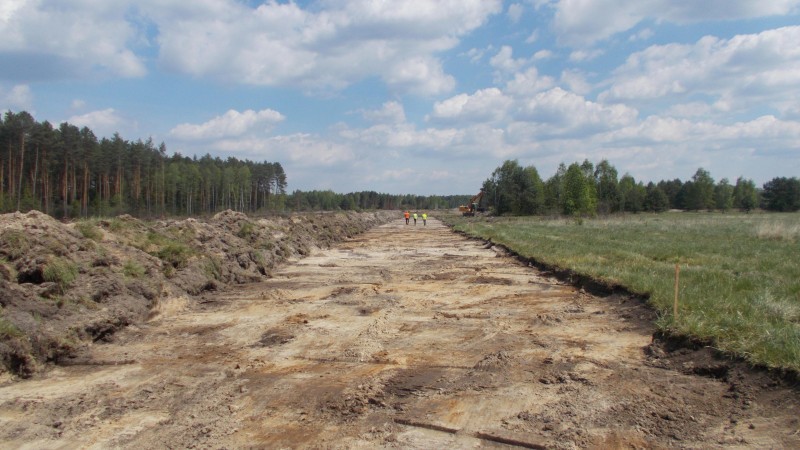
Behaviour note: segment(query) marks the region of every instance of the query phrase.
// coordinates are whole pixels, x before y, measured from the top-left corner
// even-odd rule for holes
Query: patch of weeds
[[[43,277],[45,281],[57,283],[62,293],[72,284],[77,277],[78,273],[78,266],[73,262],[60,258],[54,258],[47,263],[42,272]]]
[[[61,256],[66,255],[69,253],[68,247],[62,241],[55,238],[49,238],[44,240],[43,244],[46,249],[50,252],[57,255]]]
[[[128,224],[123,220],[119,218],[115,217],[101,221],[101,225],[108,229],[110,232],[118,233],[128,227]]]
[[[170,242],[157,251],[155,255],[174,269],[179,269],[184,268],[188,265],[188,261],[194,253],[189,247],[184,244],[177,242]]]
[[[13,324],[4,317],[0,316],[0,338],[5,339],[20,337],[24,334]]]
[[[135,261],[129,260],[123,266],[123,273],[126,277],[133,278],[140,278],[144,276],[146,272],[145,268],[140,264]]]
[[[217,258],[209,255],[206,259],[205,265],[204,267],[207,277],[214,279],[221,282],[222,276],[221,263]]]
[[[253,251],[251,254],[251,258],[255,261],[258,271],[263,275],[267,275],[268,271],[268,264],[264,255],[263,251]]]
[[[248,221],[246,221],[241,224],[239,231],[235,234],[240,238],[250,241],[255,237],[255,227],[253,223]]]
[[[94,221],[87,220],[75,223],[75,228],[81,233],[84,238],[90,239],[97,242],[102,241],[103,235],[100,229],[95,225]]]
[[[24,232],[19,230],[5,230],[0,237],[0,243],[1,241],[0,250],[12,260],[15,260],[25,254],[31,247],[30,242]]]
[[[800,237],[800,225],[777,222],[768,222],[764,223],[760,223],[756,228],[756,236],[761,239],[784,241],[793,242]]]
[[[172,278],[176,273],[176,269],[171,265],[165,265],[163,268],[163,273],[166,278]]]

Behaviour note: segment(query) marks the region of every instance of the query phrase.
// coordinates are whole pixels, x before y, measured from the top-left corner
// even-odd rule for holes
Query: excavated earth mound
[[[353,213],[326,213],[259,218],[228,210],[208,220],[189,219],[146,222],[127,215],[109,219],[64,223],[38,211],[0,215],[0,369],[16,376],[29,377],[50,363],[73,364],[81,348],[88,343],[107,340],[119,329],[170,310],[184,307],[204,292],[218,290],[221,286],[265,280],[279,263],[307,255],[315,249],[324,248],[396,217],[393,212]]]

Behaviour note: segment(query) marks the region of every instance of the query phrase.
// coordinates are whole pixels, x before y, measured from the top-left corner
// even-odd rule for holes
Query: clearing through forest
[[[0,389],[0,448],[475,448],[660,448],[800,448],[798,392],[765,374],[740,370],[738,365],[715,359],[710,349],[676,349],[652,341],[652,312],[633,297],[617,294],[600,298],[548,277],[489,245],[457,235],[435,219],[408,226],[400,219],[278,269],[269,280],[205,294],[195,303],[162,304],[159,314],[145,324],[117,332],[112,342],[92,345],[84,356],[31,380],[5,383]]]

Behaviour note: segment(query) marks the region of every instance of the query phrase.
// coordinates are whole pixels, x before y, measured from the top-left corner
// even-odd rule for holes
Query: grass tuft
[[[75,228],[81,233],[84,238],[90,239],[97,242],[101,241],[103,237],[101,230],[97,227],[94,221],[86,220],[84,221],[80,221],[75,224]]]
[[[800,235],[800,224],[789,224],[782,222],[766,222],[759,224],[756,228],[756,236],[761,239],[784,241],[792,243],[796,241]]]
[[[4,243],[2,246],[3,252],[12,260],[16,260],[27,252],[31,247],[30,242],[24,232],[19,230],[4,230],[0,235],[0,239]]]
[[[142,278],[146,273],[146,269],[138,263],[134,261],[128,260],[123,266],[123,274],[128,277],[133,278]]]
[[[73,262],[60,258],[52,258],[45,266],[42,272],[44,280],[50,282],[55,282],[59,287],[62,294],[74,282],[78,274],[78,266]]]
[[[13,324],[4,317],[0,316],[0,339],[6,339],[20,337],[24,334]]]

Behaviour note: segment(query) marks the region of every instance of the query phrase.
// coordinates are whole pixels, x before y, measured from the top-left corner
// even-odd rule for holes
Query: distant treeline
[[[523,167],[515,160],[506,160],[483,184],[484,198],[483,202],[497,214],[534,215],[543,214],[574,215],[590,215],[621,212],[664,211],[670,209],[693,210],[726,210],[735,209],[749,211],[758,208],[773,211],[800,211],[800,181],[796,178],[774,178],[758,189],[753,181],[740,177],[733,183],[724,178],[716,182],[706,170],[700,167],[691,178],[685,182],[677,179],[645,184],[626,173],[620,178],[615,167],[604,159],[596,166],[586,159],[582,164],[574,163],[568,166],[562,163],[552,177],[544,181],[534,166]]]
[[[280,163],[244,161],[231,157],[224,160],[206,155],[200,158],[183,156],[178,153],[168,156],[165,144],[156,145],[150,140],[126,141],[117,134],[110,138],[98,139],[88,127],[79,128],[66,122],[56,128],[47,121],[38,122],[26,111],[15,113],[8,111],[0,119],[0,213],[37,209],[55,217],[71,218],[128,214],[143,217],[205,215],[228,209],[251,213],[270,211],[356,210],[371,209],[433,209],[454,208],[468,201],[469,196],[421,196],[384,194],[370,191],[342,194],[326,191],[294,192],[287,196],[287,177]]]
[[[0,121],[0,212],[24,211],[36,209],[57,217],[79,217],[114,215],[126,213],[143,216],[208,214],[227,209],[252,212],[263,209],[282,209],[285,200],[286,176],[280,163],[243,161],[231,157],[225,160],[207,155],[199,159],[184,157],[177,153],[169,157],[163,143],[156,147],[151,140],[125,141],[118,135],[98,140],[88,127],[79,128],[66,122],[55,128],[48,122],[36,122],[29,113],[7,111]]]
[[[370,191],[341,194],[329,190],[325,191],[294,191],[287,199],[286,204],[287,208],[297,211],[322,210],[366,210],[378,209],[395,210],[399,209],[406,210],[430,210],[455,208],[468,202],[471,196],[466,195],[440,196],[423,196],[386,194]]]

